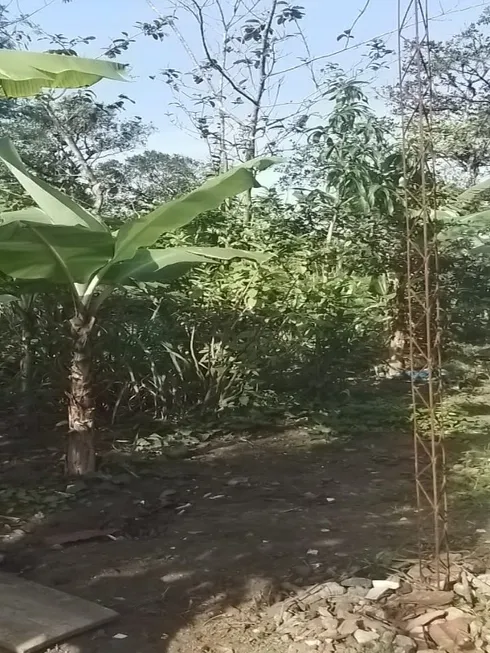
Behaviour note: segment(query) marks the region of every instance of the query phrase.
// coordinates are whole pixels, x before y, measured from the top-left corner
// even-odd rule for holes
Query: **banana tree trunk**
[[[93,316],[77,314],[70,321],[73,348],[70,372],[70,386],[68,412],[68,420],[69,428],[67,448],[66,470],[69,475],[83,475],[95,471],[95,454],[94,431],[95,405],[92,382],[92,364],[91,335],[95,320]]]

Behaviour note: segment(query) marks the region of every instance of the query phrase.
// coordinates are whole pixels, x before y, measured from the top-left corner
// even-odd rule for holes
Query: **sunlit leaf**
[[[28,170],[19,156],[10,138],[0,138],[0,159],[24,188],[45,215],[45,218],[39,221],[61,225],[82,225],[92,230],[107,231],[106,227],[101,220],[92,215],[67,196],[39,178]],[[11,213],[9,221],[13,219]]]
[[[258,185],[254,175],[253,170],[261,171],[276,163],[279,159],[270,157],[255,159],[232,169],[226,173],[210,179],[197,189],[177,199],[166,203],[150,213],[123,226],[118,232],[116,242],[116,260],[131,259],[139,248],[150,247],[166,232],[173,231],[188,224],[199,214],[220,206],[225,199],[232,197]]]
[[[123,284],[130,280],[145,282],[157,281],[162,282],[168,282],[178,278],[189,271],[193,266],[233,260],[238,258],[247,259],[260,263],[268,259],[269,255],[262,253],[230,248],[208,247],[195,247],[189,248],[178,247],[162,249],[143,249],[137,252],[133,259],[121,262],[111,267],[102,280],[106,282]]]
[[[14,279],[41,279],[56,283],[66,283],[70,281],[85,283],[93,273],[105,265],[113,254],[113,239],[109,233],[94,232],[80,227],[56,226],[31,223],[14,222],[0,227],[0,271]]]
[[[469,188],[462,193],[457,197],[456,204],[460,207],[476,199],[483,193],[490,190],[490,178],[489,178]]]
[[[42,89],[53,88],[65,88],[72,89],[90,86],[104,78],[121,81],[125,81],[124,71],[126,66],[113,62],[63,55],[31,52],[3,49],[0,53],[0,95],[14,98],[21,97],[30,97],[38,94]]]

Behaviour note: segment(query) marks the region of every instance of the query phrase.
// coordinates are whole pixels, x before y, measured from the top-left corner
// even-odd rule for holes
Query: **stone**
[[[472,590],[469,582],[468,577],[465,571],[462,571],[460,582],[455,583],[453,587],[454,592],[459,596],[465,599],[466,602],[471,605],[473,600]]]
[[[490,574],[481,574],[472,580],[472,584],[477,593],[484,596],[490,597]]]
[[[394,577],[390,579],[380,580],[373,580],[372,582],[373,588],[384,588],[392,590],[397,590],[400,586],[400,581]]]
[[[451,606],[446,609],[445,613],[446,617],[446,621],[450,621],[456,619],[466,619],[470,623],[474,618],[468,613],[456,607]]]
[[[362,588],[369,589],[373,586],[373,582],[369,579],[360,577],[352,577],[344,580],[340,583],[343,587],[350,588],[355,588],[359,587]]]
[[[370,590],[366,588],[359,586],[352,586],[354,587],[349,587],[347,590],[347,596],[355,598],[365,598]]]
[[[428,631],[431,638],[435,643],[439,650],[446,651],[449,653],[455,653],[460,650],[466,650],[473,647],[468,630],[468,622],[464,619],[454,619],[450,621],[430,623]]]
[[[372,601],[376,601],[386,596],[393,591],[392,587],[388,586],[379,585],[369,590],[365,597],[368,600]]]
[[[393,647],[394,653],[415,653],[417,650],[417,646],[415,642],[410,637],[403,635],[398,634],[395,638],[393,642]]]
[[[346,589],[336,582],[326,582],[321,584],[315,585],[299,593],[296,598],[297,601],[306,605],[310,605],[322,599],[330,600],[332,598],[341,596],[346,593]]]
[[[426,643],[425,632],[424,627],[420,626],[415,628],[410,632],[410,636],[416,643],[419,649],[426,647],[427,641]]]
[[[317,648],[321,645],[321,641],[317,639],[309,639],[304,642],[308,647],[313,648]]]
[[[354,634],[358,629],[358,619],[352,616],[344,619],[337,629],[338,635],[343,638]]]
[[[2,536],[2,541],[8,544],[15,544],[21,541],[25,537],[26,533],[25,531],[19,528],[17,528]]]
[[[379,640],[380,636],[378,633],[374,632],[366,631],[358,629],[352,634],[357,643],[363,645],[369,644]]]
[[[418,627],[427,625],[429,623],[437,619],[444,618],[446,614],[446,610],[431,610],[428,612],[426,612],[414,618],[407,621],[405,628],[408,632],[412,631]]]
[[[454,592],[450,591],[436,590],[414,590],[411,592],[401,596],[397,599],[401,603],[408,604],[412,603],[418,606],[424,606],[428,607],[437,606],[443,606],[451,604],[454,599]]]
[[[303,642],[296,642],[298,643],[291,644],[289,648],[288,649],[288,653],[311,653],[312,649],[312,648],[308,646]]]

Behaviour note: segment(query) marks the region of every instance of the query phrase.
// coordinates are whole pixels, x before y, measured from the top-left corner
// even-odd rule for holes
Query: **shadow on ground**
[[[254,608],[269,603],[283,591],[346,575],[383,573],[397,557],[415,557],[416,527],[413,511],[413,461],[405,390],[388,397],[375,395],[376,411],[367,399],[338,408],[333,419],[339,427],[344,412],[351,436],[333,439],[311,426],[300,426],[261,438],[245,438],[184,461],[159,463],[140,469],[122,486],[113,485],[84,494],[84,500],[35,528],[22,544],[22,552],[12,558],[26,577],[114,608],[122,618],[105,629],[79,637],[62,648],[83,653],[224,652],[270,651],[259,628],[254,628]],[[45,537],[55,533],[112,526],[124,533],[120,540],[75,544],[57,551],[45,547]],[[455,536],[468,547],[476,546],[478,519],[487,520],[482,501],[470,516],[458,495],[455,504],[462,514],[454,514]],[[392,431],[378,429],[381,409],[388,424],[392,415],[405,415],[405,426]],[[466,455],[459,443],[450,465]],[[162,492],[172,500],[161,501]],[[114,640],[115,633],[128,637]]]

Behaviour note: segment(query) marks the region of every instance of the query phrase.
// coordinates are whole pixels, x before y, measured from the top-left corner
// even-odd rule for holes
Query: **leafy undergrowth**
[[[343,442],[348,439],[390,431],[410,429],[409,385],[395,381],[383,385],[371,381],[364,386],[351,391],[344,391],[327,402],[313,402],[309,405],[295,405],[292,401],[289,405],[267,410],[251,410],[246,413],[208,420],[198,419],[177,424],[154,422],[150,428],[146,426],[133,432],[117,435],[112,442],[113,452],[137,459],[182,459],[243,438],[258,438],[296,428],[306,429],[305,448],[310,444]]]
[[[451,380],[446,391],[442,412],[448,458],[448,481],[450,508],[450,520],[452,512],[460,515],[465,515],[476,531],[486,543],[487,531],[490,542],[490,522],[484,518],[490,501],[490,365],[486,349],[468,347],[461,351],[451,366]]]

